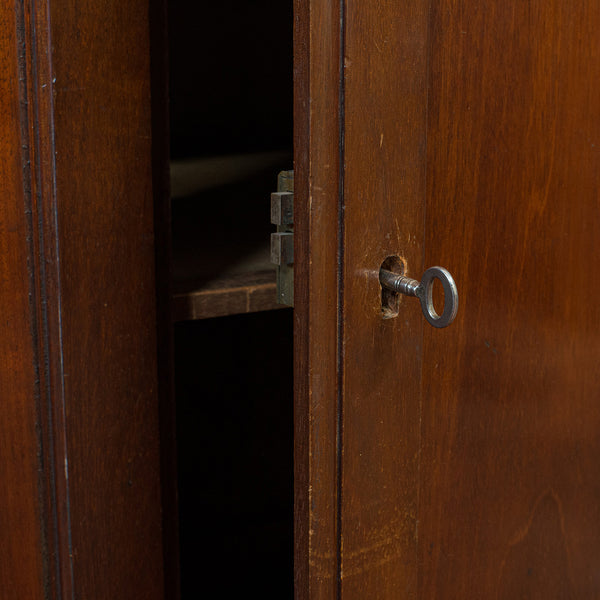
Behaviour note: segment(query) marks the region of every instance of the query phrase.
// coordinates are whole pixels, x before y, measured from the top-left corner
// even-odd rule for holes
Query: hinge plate
[[[278,192],[271,194],[271,222],[277,226],[277,232],[271,234],[271,260],[277,267],[277,303],[293,307],[294,300],[293,269],[294,256],[293,231],[293,198],[294,178],[293,171],[281,171],[278,176]]]

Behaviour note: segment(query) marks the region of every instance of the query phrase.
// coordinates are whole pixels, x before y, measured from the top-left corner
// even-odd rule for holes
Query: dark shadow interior
[[[254,590],[263,598],[291,598],[293,577],[293,535],[292,310],[282,310],[182,322],[175,325],[175,364],[180,542],[182,598],[239,598]],[[277,0],[202,2],[190,0],[169,0],[170,151],[173,171],[189,163],[199,167],[172,200],[173,266],[174,288],[199,284],[235,267],[236,263],[269,247],[269,196],[276,188],[278,171],[292,169],[292,3]]]
[[[175,331],[175,353],[177,401],[180,530],[182,598],[241,598],[254,589],[262,598],[291,598],[293,576],[292,553],[292,469],[293,463],[291,309],[177,324]]]

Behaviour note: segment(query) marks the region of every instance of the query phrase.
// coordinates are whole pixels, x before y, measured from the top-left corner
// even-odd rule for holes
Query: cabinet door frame
[[[4,549],[0,569],[0,587],[5,598],[165,598],[162,504],[174,508],[173,495],[161,488],[161,475],[173,468],[170,453],[161,460],[160,439],[169,440],[171,423],[161,429],[158,413],[171,414],[161,399],[168,398],[169,376],[163,369],[159,383],[157,344],[169,348],[168,329],[157,330],[157,280],[160,322],[169,323],[164,253],[156,261],[155,240],[165,241],[168,222],[159,219],[167,213],[165,71],[160,61],[151,63],[151,40],[164,48],[163,1],[18,0],[2,7],[3,142],[0,148],[4,194],[0,215],[0,242],[4,250],[0,294],[4,297],[0,353],[0,379],[5,405],[0,414],[0,465],[4,490],[0,496],[0,544]],[[169,549],[174,550],[173,533],[167,533]]]
[[[340,564],[339,531],[339,447],[341,401],[339,381],[341,276],[340,268],[341,252],[340,212],[343,195],[341,174],[343,97],[341,56],[343,3],[339,0],[294,0],[294,160],[295,182],[294,231],[295,254],[294,293],[294,388],[295,403],[294,412],[295,432],[294,449],[295,597],[299,600],[337,597]]]
[[[597,364],[599,311],[591,299],[600,288],[590,273],[598,271],[600,119],[596,110],[600,87],[591,75],[600,64],[592,23],[600,16],[598,2],[582,2],[567,13],[560,2],[526,4],[493,0],[482,7],[476,2],[380,2],[295,0],[295,32],[295,490],[296,598],[304,600],[454,596],[513,597],[517,593],[574,595],[595,593],[600,547],[593,534],[600,520],[600,482],[594,469],[600,449]],[[418,279],[428,266],[441,265],[453,273],[461,298],[457,319],[447,330],[425,325],[418,303],[402,298],[397,319],[383,319],[378,269],[389,256],[401,257],[408,276]]]

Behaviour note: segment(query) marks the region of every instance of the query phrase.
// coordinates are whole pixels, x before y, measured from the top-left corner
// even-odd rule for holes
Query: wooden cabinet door
[[[160,474],[155,239],[162,223],[154,218],[156,185],[163,171],[153,173],[152,162],[161,153],[162,136],[154,136],[151,99],[151,77],[149,3],[145,1],[18,0],[4,3],[0,9],[0,181],[0,597],[7,600],[158,599],[165,598]]]
[[[600,308],[595,299],[600,292],[600,56],[596,35],[600,2],[446,0],[395,2],[296,0],[296,78],[296,597],[353,599],[592,598],[600,597]],[[382,319],[378,269],[387,256],[403,257],[408,275],[417,278],[431,265],[445,266],[455,277],[460,299],[458,317],[447,329],[435,329],[425,322],[416,299],[402,298],[397,318]]]

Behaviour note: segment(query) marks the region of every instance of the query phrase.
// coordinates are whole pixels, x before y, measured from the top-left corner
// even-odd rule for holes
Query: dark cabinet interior
[[[264,598],[291,598],[293,575],[292,552],[292,473],[293,459],[292,436],[292,400],[291,311],[284,310],[178,323],[175,329],[180,538],[180,567],[183,599],[206,597],[238,598],[255,589]]]
[[[267,0],[249,3],[229,0],[215,5],[179,0],[169,2],[170,128],[171,178],[174,265],[173,270],[175,320],[183,320],[277,308],[273,293],[275,277],[269,254],[270,215],[269,211],[270,193],[277,190],[277,172],[292,168],[292,3]]]
[[[169,0],[169,78],[173,307],[178,474],[181,598],[214,597],[238,597],[254,589],[264,598],[292,598],[293,566],[293,535],[292,310],[275,304],[275,271],[269,256],[270,193],[276,190],[278,172],[292,168],[292,2],[227,0],[219,3],[200,3],[189,0]]]

